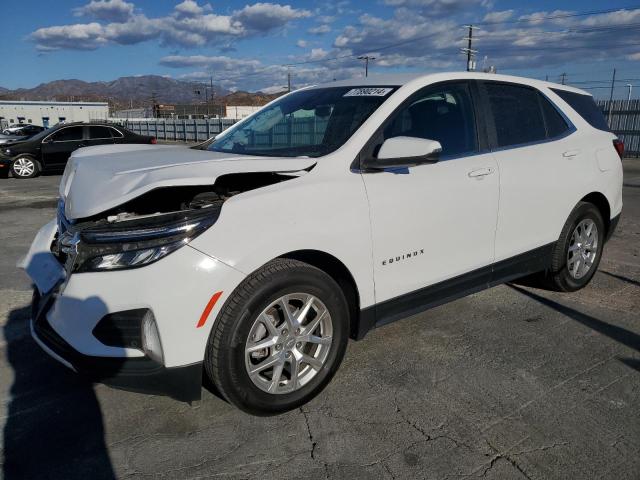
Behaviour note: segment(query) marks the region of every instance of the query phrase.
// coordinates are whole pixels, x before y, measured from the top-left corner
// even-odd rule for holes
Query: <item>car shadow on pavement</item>
[[[13,370],[14,376],[8,408],[5,418],[3,476],[4,480],[31,479],[115,479],[114,472],[105,442],[102,414],[92,383],[73,373],[43,352],[31,337],[29,327],[31,308],[26,307],[11,311],[7,323],[4,327],[7,360]]]
[[[640,287],[640,281],[637,281],[621,275],[608,272],[603,270],[599,270],[599,272],[627,283]]]
[[[553,309],[577,322],[618,342],[640,353],[640,335],[621,327],[615,326],[586,314],[580,312],[570,307],[561,304],[553,300],[546,298],[513,284],[508,284],[509,287],[526,296],[544,305]],[[622,358],[618,357],[618,360],[635,370],[640,372],[640,360],[632,358]]]

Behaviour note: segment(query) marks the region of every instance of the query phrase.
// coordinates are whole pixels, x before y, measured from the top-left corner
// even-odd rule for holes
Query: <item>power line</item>
[[[513,20],[479,22],[475,25],[489,25],[512,24],[534,22],[538,22],[542,20],[546,20],[578,17],[583,16],[596,15],[616,12],[624,10],[628,11],[640,9],[640,5],[635,5],[633,6],[621,7],[610,9],[585,11],[568,14],[562,14],[531,18],[521,18]]]
[[[217,82],[221,82],[243,78],[250,76],[259,75],[275,68],[330,62],[348,58],[356,58],[364,55],[370,52],[378,52],[394,48],[428,38],[442,35],[442,32],[435,32],[430,34],[414,37],[410,39],[348,54],[338,55],[320,59],[314,59],[284,64],[269,65],[262,69],[252,72],[234,76],[216,79]],[[480,22],[472,26],[468,24],[466,27],[470,29],[467,49],[463,49],[467,56],[467,61],[469,61],[477,51],[466,52],[471,49],[470,41],[473,29],[480,25],[517,24],[543,20],[576,17],[603,14],[624,10],[631,10],[640,9],[640,5],[626,7],[600,10],[595,10],[539,17],[532,19],[524,19],[489,22]],[[539,48],[523,46],[517,46],[528,51],[545,50],[564,50],[568,47],[547,47]],[[629,43],[627,44],[618,44],[600,45],[601,48],[635,46],[640,45],[639,43]],[[575,46],[570,49],[590,49],[597,48],[592,46]],[[607,27],[602,26],[583,29],[582,31],[594,30],[598,28],[616,28],[615,26]],[[554,32],[539,32],[539,34],[563,33],[556,31]],[[496,47],[489,47],[488,52],[497,51]]]
[[[593,27],[558,30],[554,30],[550,31],[546,30],[542,31],[518,31],[528,37],[545,35],[543,36],[566,34],[581,33],[604,32],[611,30],[618,31],[622,29],[634,29],[640,27],[640,23],[634,23],[622,24],[607,26]],[[510,37],[519,37],[518,33],[515,34],[495,36],[495,35],[486,34],[477,36],[478,39],[502,39]]]
[[[592,45],[581,45],[561,47],[531,47],[524,45],[511,45],[510,47],[524,51],[560,51],[565,50],[569,52],[576,49],[588,49],[601,50],[605,48],[620,47],[631,47],[640,45],[640,43],[634,42],[636,43],[623,43],[617,44],[613,43],[605,44],[600,44],[596,46]],[[499,51],[497,50],[504,51],[504,47],[493,46],[482,50],[485,51]],[[507,50],[505,53],[509,53]]]

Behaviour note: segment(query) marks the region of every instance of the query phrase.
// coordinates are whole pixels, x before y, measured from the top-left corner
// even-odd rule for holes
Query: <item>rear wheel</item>
[[[604,221],[599,210],[592,203],[580,202],[571,214],[564,227],[554,250],[552,260],[552,270],[548,278],[552,288],[567,292],[579,290],[588,284],[597,270],[602,253],[605,233]]]
[[[12,173],[15,178],[19,178],[23,179],[28,178],[32,178],[38,176],[40,172],[40,168],[39,164],[36,160],[29,156],[18,156],[13,162],[11,167]]]
[[[347,301],[337,283],[323,271],[297,260],[275,259],[247,278],[227,300],[212,329],[205,356],[205,370],[217,388],[227,400],[247,412],[259,415],[277,414],[298,407],[313,398],[325,387],[339,367],[345,352],[349,329]]]

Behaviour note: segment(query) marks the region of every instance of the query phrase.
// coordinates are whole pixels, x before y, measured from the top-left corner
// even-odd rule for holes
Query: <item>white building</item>
[[[0,124],[8,124],[27,123],[49,127],[61,122],[74,122],[107,119],[109,111],[108,102],[66,102],[44,101],[26,101],[0,100]]]
[[[262,108],[262,106],[234,106],[226,105],[226,118],[232,118],[238,120],[242,119],[248,116]]]

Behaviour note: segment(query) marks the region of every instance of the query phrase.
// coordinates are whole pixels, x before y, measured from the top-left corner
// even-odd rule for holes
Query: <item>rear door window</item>
[[[83,127],[77,126],[79,127],[70,127],[64,128],[57,132],[53,136],[53,141],[57,142],[72,141],[78,141],[83,139]]]
[[[112,139],[111,129],[109,127],[101,126],[89,126],[89,139]]]
[[[529,87],[491,82],[485,82],[484,84],[488,99],[490,110],[494,120],[496,137],[497,147],[507,147],[547,140],[547,133],[537,90]]]
[[[551,89],[555,93],[566,102],[586,121],[592,126],[597,129],[605,131],[610,131],[603,114],[594,101],[592,96],[580,94],[559,89]]]

